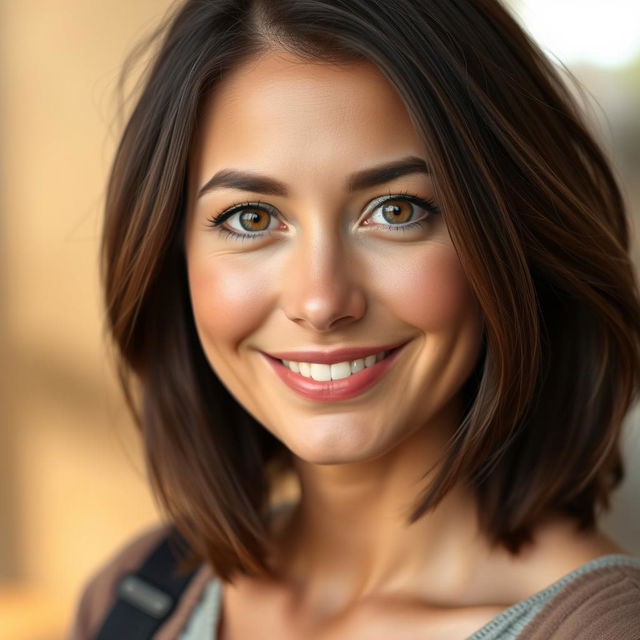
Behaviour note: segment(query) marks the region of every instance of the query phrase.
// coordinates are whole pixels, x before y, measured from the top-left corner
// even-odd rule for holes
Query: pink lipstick
[[[362,393],[378,382],[395,359],[406,342],[399,345],[394,345],[365,348],[351,348],[335,350],[330,352],[308,351],[283,352],[271,354],[263,353],[269,364],[284,383],[295,392],[302,396],[316,401],[327,402],[349,399]],[[385,357],[371,365],[341,379],[318,381],[292,370],[281,361],[310,362],[327,365],[335,363],[359,359],[385,352]]]

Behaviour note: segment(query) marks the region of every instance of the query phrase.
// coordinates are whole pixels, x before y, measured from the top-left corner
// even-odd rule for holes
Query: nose
[[[284,313],[290,320],[307,329],[320,333],[325,333],[345,326],[362,318],[366,309],[366,296],[356,262],[337,237],[332,239],[326,237],[299,244],[294,250],[286,265],[283,279],[282,306]]]

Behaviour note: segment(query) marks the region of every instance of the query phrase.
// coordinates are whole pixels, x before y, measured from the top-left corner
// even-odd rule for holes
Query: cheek
[[[264,321],[265,315],[270,307],[269,280],[268,275],[265,271],[245,261],[235,260],[233,256],[225,256],[218,261],[215,256],[199,256],[195,254],[188,259],[189,288],[196,325],[205,348],[215,344],[234,348],[248,335]]]
[[[411,325],[433,332],[452,328],[478,310],[476,299],[469,285],[454,248],[450,245],[434,245],[426,252],[424,246],[406,247],[401,259],[397,261],[391,269],[394,277],[389,277],[389,270],[384,274],[380,273],[374,280],[379,283],[380,296],[392,305],[397,315]]]

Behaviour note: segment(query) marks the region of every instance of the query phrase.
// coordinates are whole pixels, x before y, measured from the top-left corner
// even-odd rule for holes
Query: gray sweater
[[[509,607],[472,635],[466,640],[509,640],[529,638],[556,638],[564,640],[571,638],[591,638],[599,640],[640,640],[640,559],[622,555],[607,555],[590,561],[534,595]],[[216,577],[209,579],[202,596],[177,640],[215,640],[218,623],[222,593],[222,584]]]

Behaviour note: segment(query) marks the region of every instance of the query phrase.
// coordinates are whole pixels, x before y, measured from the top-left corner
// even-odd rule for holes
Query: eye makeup
[[[236,215],[241,216],[248,212],[258,212],[267,214],[271,218],[269,222],[279,219],[280,217],[276,209],[272,206],[266,203],[260,201],[252,202],[247,201],[233,205],[228,209],[208,219],[208,224],[219,232],[229,237],[239,239],[249,239],[263,237],[269,234],[271,230],[260,230],[254,233],[249,232],[250,230],[245,228],[244,231],[236,230],[227,226],[221,226],[229,219]]]
[[[406,232],[429,223],[434,215],[440,214],[440,210],[432,199],[425,199],[413,194],[403,192],[395,194],[390,193],[384,196],[379,197],[370,202],[365,209],[368,216],[362,224],[369,227],[377,227],[386,230]],[[270,217],[269,226],[273,220],[281,219],[280,215],[274,207],[260,201],[239,203],[208,219],[208,224],[219,232],[234,239],[258,239],[270,234],[274,229],[269,228],[259,229],[252,232],[240,222],[242,216],[253,211],[256,217],[263,213]],[[410,204],[411,208],[410,213],[411,219],[407,221],[402,221],[398,224],[390,224],[383,222],[371,222],[372,218],[380,215],[385,216],[384,208],[391,209],[392,219],[396,212],[403,213],[398,203]],[[240,228],[231,226],[227,221],[237,215]],[[382,214],[375,214],[376,210],[383,208]],[[423,217],[417,217],[421,209]],[[388,217],[381,218],[389,222]],[[226,221],[228,225],[223,226]]]

